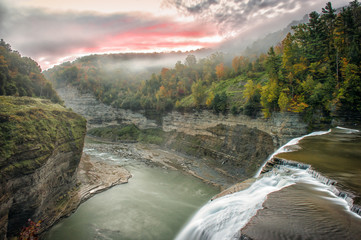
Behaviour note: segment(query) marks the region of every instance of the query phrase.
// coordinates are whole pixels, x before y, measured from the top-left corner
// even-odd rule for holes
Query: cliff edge
[[[77,183],[76,174],[82,152],[86,130],[86,119],[58,104],[54,104],[48,100],[26,97],[0,96],[0,239],[6,239],[18,235],[29,218],[35,221],[42,220],[41,228],[44,229],[51,225],[69,210],[69,198],[77,192],[79,187]]]

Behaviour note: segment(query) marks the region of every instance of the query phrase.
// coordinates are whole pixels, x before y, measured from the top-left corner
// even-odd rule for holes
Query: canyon
[[[128,124],[133,124],[140,129],[149,129],[154,128],[161,129],[167,136],[165,141],[159,146],[152,146],[152,150],[167,152],[177,156],[168,159],[168,164],[191,174],[207,182],[211,183],[224,189],[234,184],[247,179],[253,176],[271,153],[276,149],[291,139],[307,133],[307,126],[297,114],[287,113],[276,113],[269,119],[258,118],[254,119],[244,115],[232,115],[214,114],[210,111],[179,112],[175,111],[169,112],[155,118],[144,112],[134,112],[129,110],[117,109],[99,102],[91,93],[82,93],[73,87],[68,86],[57,90],[58,94],[64,99],[65,105],[86,118],[87,122],[87,128],[91,129],[108,126],[114,126]],[[147,158],[152,161],[158,158]]]

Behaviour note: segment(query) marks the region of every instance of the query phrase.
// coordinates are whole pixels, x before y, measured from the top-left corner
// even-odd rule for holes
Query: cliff
[[[166,147],[176,151],[182,153],[195,157],[195,161],[200,165],[205,164],[217,174],[218,178],[224,177],[227,181],[223,184],[223,188],[240,181],[252,177],[265,160],[273,151],[273,144],[272,137],[268,134],[255,128],[250,128],[244,125],[229,126],[222,124],[217,125],[206,129],[207,134],[199,134],[193,135],[182,132],[173,132],[165,144]],[[203,178],[212,181],[219,181],[219,179],[214,179],[208,174],[202,173],[202,168],[198,168],[194,165],[191,170]]]
[[[64,101],[66,106],[85,117],[88,121],[88,129],[105,126],[119,124],[129,124],[133,123],[141,129],[160,127],[166,132],[175,131],[184,133],[190,135],[212,135],[207,129],[221,124],[229,126],[243,125],[249,128],[255,128],[270,135],[274,141],[274,150],[286,143],[293,138],[307,134],[307,130],[308,126],[303,121],[300,115],[295,113],[275,113],[268,119],[260,118],[254,119],[244,115],[239,115],[235,116],[231,114],[226,115],[220,114],[214,114],[210,111],[206,110],[202,111],[196,111],[189,113],[182,113],[175,111],[166,114],[156,119],[147,118],[145,113],[115,108],[104,104],[95,99],[93,95],[89,93],[80,93],[76,88],[68,86],[63,88],[57,89],[57,92]]]
[[[52,103],[48,100],[25,97],[8,97],[0,96],[0,228],[0,239],[5,239],[17,235],[29,218],[35,221],[42,220],[41,227],[44,229],[51,225],[68,211],[69,198],[77,192],[78,187],[76,174],[82,151],[86,129],[86,120],[77,114],[57,104]]]
[[[68,86],[57,90],[58,94],[64,99],[66,105],[85,117],[88,121],[89,133],[95,136],[102,137],[114,141],[142,141],[142,137],[153,140],[157,137],[158,141],[149,141],[161,145],[164,149],[179,153],[181,158],[186,157],[187,161],[171,161],[176,168],[184,170],[202,179],[223,187],[227,187],[242,180],[253,176],[262,164],[273,151],[291,139],[307,133],[307,126],[298,114],[284,113],[275,114],[269,119],[258,118],[254,119],[244,115],[235,116],[230,114],[226,115],[220,114],[216,115],[209,111],[195,111],[191,113],[182,113],[174,111],[161,116],[157,120],[147,118],[145,113],[114,108],[97,101],[90,93],[80,93],[76,88]],[[151,128],[156,128],[153,133],[145,132]],[[132,136],[128,139],[123,137],[123,133]],[[127,124],[132,131],[123,129]],[[109,128],[97,130],[97,127],[107,127]]]

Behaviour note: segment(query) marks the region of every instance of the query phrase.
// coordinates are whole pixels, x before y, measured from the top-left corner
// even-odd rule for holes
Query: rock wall
[[[195,161],[201,162],[218,174],[218,178],[225,178],[221,187],[227,187],[240,181],[242,181],[253,176],[270,154],[274,152],[272,137],[268,134],[255,128],[249,128],[244,125],[226,126],[228,125],[221,124],[203,130],[208,134],[200,134],[194,135],[183,132],[177,132],[170,137],[166,144],[167,147],[181,153],[196,157]],[[198,175],[205,179],[215,182],[219,182],[219,179],[213,179],[202,172],[203,168],[198,169],[194,166],[189,168]]]
[[[174,111],[163,116],[160,122],[146,118],[143,114],[121,109],[116,109],[99,102],[90,93],[83,94],[73,87],[66,87],[57,90],[58,93],[65,102],[66,106],[71,108],[76,112],[84,116],[88,121],[88,128],[103,126],[121,123],[133,123],[141,128],[150,128],[160,126],[165,131],[170,131],[174,130],[178,132],[182,132],[189,135],[213,135],[207,129],[215,126],[219,124],[230,126],[243,125],[249,128],[255,128],[272,136],[275,149],[289,141],[290,139],[307,134],[307,124],[304,123],[299,115],[295,113],[274,113],[270,119],[262,119],[264,118],[253,119],[244,115],[233,116],[232,114],[225,115],[221,114],[217,115],[208,110],[199,111],[195,111],[191,113],[182,113]]]
[[[99,102],[90,94],[83,94],[73,87],[67,87],[57,90],[67,106],[86,117],[88,121],[88,128],[111,125],[122,123],[132,123],[141,128],[161,127],[164,131],[169,133],[165,147],[183,154],[194,157],[192,163],[187,165],[187,169],[203,179],[209,180],[225,187],[253,176],[257,170],[273,151],[293,138],[298,137],[307,133],[307,125],[301,121],[299,115],[288,113],[276,113],[269,119],[253,119],[244,115],[234,116],[230,114],[226,115],[217,115],[207,110],[182,113],[175,111],[161,116],[162,120],[157,122],[146,118],[143,114],[110,107]]]
[[[95,127],[99,127],[118,124],[121,123],[133,123],[141,128],[153,128],[158,126],[155,120],[151,120],[146,118],[143,114],[134,112],[129,110],[117,109],[99,102],[92,94],[88,93],[80,93],[76,88],[68,86],[69,87],[60,88],[56,90],[58,94],[64,101],[66,106],[87,119],[87,128],[90,129]]]
[[[44,230],[65,214],[67,210],[68,199],[72,194],[77,192],[76,172],[81,157],[86,129],[86,120],[77,114],[47,100],[22,97],[0,97],[0,198],[0,239],[6,239],[18,235],[22,227],[26,225],[29,218],[35,221],[42,220],[41,226]]]
[[[244,115],[239,115],[235,116],[231,114],[225,115],[221,114],[217,115],[207,110],[199,111],[195,111],[192,113],[182,113],[174,111],[168,114],[163,117],[163,130],[168,131],[175,130],[179,132],[183,132],[190,135],[211,135],[207,128],[222,124],[229,126],[243,125],[249,128],[255,128],[272,136],[275,149],[286,143],[293,138],[307,134],[307,125],[303,122],[298,114],[292,113],[274,113],[270,119],[266,119],[260,118],[254,119]]]

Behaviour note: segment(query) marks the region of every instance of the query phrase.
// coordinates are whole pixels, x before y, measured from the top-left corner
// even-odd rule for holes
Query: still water
[[[63,220],[52,228],[46,235],[45,239],[50,240],[70,240],[75,239],[79,240],[98,239],[151,239],[166,240],[173,239],[177,233],[197,209],[207,202],[210,198],[218,192],[217,188],[206,184],[194,177],[177,172],[156,167],[151,167],[144,164],[135,162],[131,159],[119,159],[110,153],[97,151],[93,149],[86,149],[87,153],[93,155],[98,158],[103,157],[112,161],[121,163],[128,162],[127,169],[131,172],[132,176],[128,183],[114,187],[93,197],[81,205],[73,215]]]

